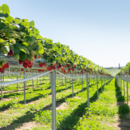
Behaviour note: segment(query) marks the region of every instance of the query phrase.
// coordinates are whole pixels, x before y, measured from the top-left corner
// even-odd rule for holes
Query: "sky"
[[[68,45],[71,49],[79,55],[81,55],[87,58],[97,64],[103,67],[115,67],[119,65],[121,66],[125,66],[127,62],[130,62],[130,0],[0,0],[0,5],[5,4],[9,5],[10,11],[10,15],[14,17],[18,17],[22,19],[25,18],[30,21],[34,20],[35,26],[40,32],[41,36],[48,38],[53,39],[54,42],[59,42],[62,44]]]

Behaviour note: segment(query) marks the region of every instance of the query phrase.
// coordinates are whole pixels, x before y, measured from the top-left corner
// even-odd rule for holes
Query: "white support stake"
[[[3,96],[2,92],[3,90],[2,89],[2,85],[1,87],[1,100],[3,100]],[[1,77],[1,84],[2,82],[2,75]]]
[[[89,109],[89,89],[88,76],[88,72],[86,75],[86,80],[87,92],[87,105]]]
[[[56,71],[52,71],[52,73],[50,73],[50,81],[51,85],[52,97],[52,130],[56,130],[56,85],[55,87],[56,81]]]
[[[25,91],[26,81],[24,81],[24,104],[26,104],[26,95]],[[24,76],[25,74],[25,69],[24,71]],[[25,76],[24,77],[25,79]]]
[[[18,90],[18,82],[17,84],[17,92]],[[18,79],[18,74],[17,76],[17,81]]]
[[[99,98],[98,89],[98,74],[96,74],[97,80],[97,98]]]
[[[74,97],[74,93],[73,84],[73,78],[72,79],[72,97]],[[73,73],[72,76],[73,77]]]
[[[82,78],[82,93],[83,91],[83,76]]]

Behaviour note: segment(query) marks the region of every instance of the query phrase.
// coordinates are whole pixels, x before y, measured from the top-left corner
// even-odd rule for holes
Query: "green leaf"
[[[44,50],[42,46],[38,51],[39,54],[43,54],[44,52]]]
[[[24,42],[22,42],[23,45],[28,46],[29,44],[30,43]]]
[[[17,60],[21,59],[20,58],[19,54],[15,53],[14,52],[13,57]]]
[[[40,39],[43,38],[39,35],[35,35],[36,39]]]
[[[29,37],[31,36],[26,36],[25,39],[28,44],[29,42],[31,46],[32,45],[35,43],[35,38],[33,36]]]
[[[34,21],[31,21],[30,24],[31,27],[34,27],[35,25]]]
[[[16,44],[16,40],[14,39],[10,39],[9,41],[14,44]]]
[[[13,53],[20,54],[20,50],[17,48],[15,48],[14,51],[15,52]]]
[[[10,14],[10,11],[8,5],[4,4],[2,6],[2,12],[5,14]]]
[[[19,49],[25,53],[29,54],[29,50],[24,46],[21,46]]]
[[[0,13],[0,17],[4,17],[7,18],[8,16],[8,14],[6,14]]]
[[[14,19],[15,23],[18,24],[21,22],[19,19]]]
[[[2,6],[0,6],[0,13],[2,10]]]
[[[2,43],[7,42],[5,40],[1,39],[0,38],[0,43]]]
[[[13,21],[13,17],[12,16],[9,16],[5,19],[9,22],[12,22]]]
[[[4,23],[0,23],[0,30],[4,29],[6,25]]]
[[[33,30],[34,34],[38,34],[39,32],[39,30],[35,28]]]
[[[27,54],[21,51],[20,54],[20,60],[21,60],[25,61],[27,58]]]
[[[20,48],[21,46],[21,44],[17,43],[15,44],[14,45],[15,48]]]
[[[29,20],[27,19],[22,19],[23,22],[27,22]]]
[[[30,27],[30,23],[29,22],[25,22],[25,27],[28,28]]]

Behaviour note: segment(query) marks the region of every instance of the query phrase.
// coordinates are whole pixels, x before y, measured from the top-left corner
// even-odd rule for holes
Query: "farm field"
[[[129,107],[125,104],[126,100],[126,96],[123,96],[119,86],[117,86],[115,79],[109,80],[102,82],[103,92],[101,90],[101,84],[99,79],[99,99],[97,99],[97,88],[96,79],[93,83],[93,79],[90,80],[89,87],[90,107],[88,110],[87,103],[87,99],[86,82],[84,77],[83,84],[83,92],[82,89],[81,80],[74,80],[73,87],[74,85],[74,98],[72,95],[72,84],[68,78],[67,81],[67,88],[65,88],[65,81],[62,85],[62,79],[58,79],[56,85],[56,102],[57,106],[56,110],[57,118],[56,116],[57,122],[56,121],[57,129],[58,130],[113,130],[120,129],[121,126],[125,130],[127,130],[127,121],[129,117],[126,113],[129,113]],[[34,130],[51,130],[52,128],[51,124],[52,120],[52,112],[51,108],[52,106],[51,91],[49,79],[45,76],[44,80],[38,81],[39,84],[37,89],[37,81],[35,81],[35,87],[34,92],[32,87],[26,87],[26,103],[24,106],[24,95],[23,91],[20,91],[12,93],[8,93],[3,95],[3,101],[0,102],[0,130],[21,130],[25,129]],[[11,85],[8,87],[4,87],[3,91],[17,90],[16,85]],[[33,81],[28,81],[26,86],[31,86]],[[22,89],[23,84],[19,82],[19,87],[20,85]]]
[[[127,46],[129,45],[129,32],[127,32],[128,26],[126,20],[128,15],[123,15],[129,12],[127,8],[128,3],[111,2],[111,4],[97,1],[93,2],[87,1],[78,3],[69,1],[51,2],[40,1],[32,2],[27,1],[17,2],[4,0],[0,6],[0,130],[130,130],[130,98],[129,94],[130,90],[130,62],[124,65],[129,55],[129,50]],[[105,69],[103,66],[112,66]],[[119,67],[111,67],[117,65],[118,63]],[[125,67],[122,68],[120,64]],[[126,12],[123,13],[124,9]]]

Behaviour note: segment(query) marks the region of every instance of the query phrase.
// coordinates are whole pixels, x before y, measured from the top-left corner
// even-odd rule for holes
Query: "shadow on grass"
[[[76,108],[71,114],[62,121],[60,125],[57,129],[58,130],[72,130],[73,127],[83,115],[86,111],[86,109],[85,109],[87,106],[87,101],[84,103],[83,103]],[[19,127],[23,125],[22,124],[26,122],[26,123],[32,121],[35,116],[35,113],[36,115],[37,111],[32,111],[34,112],[28,111],[23,115],[24,116],[19,117],[16,119],[12,121],[13,122],[8,125],[8,126],[0,128],[0,130],[14,130],[14,129]],[[72,96],[72,94],[68,94],[70,95],[64,97],[64,98],[56,100],[57,106],[58,107],[61,103],[65,102],[66,98],[71,98]],[[50,104],[46,106],[42,109],[39,111],[47,110],[51,110],[52,108],[52,104]],[[95,92],[93,96],[90,98],[90,102],[93,101],[93,98],[96,102],[97,96],[97,92]],[[99,88],[99,94],[102,93],[101,90],[101,88]],[[82,90],[79,91],[74,94],[79,94],[77,93],[82,92]],[[105,85],[101,86],[104,87],[104,86]],[[83,89],[86,90],[86,88]],[[109,80],[108,83],[110,82]],[[68,127],[69,125],[69,129]]]
[[[47,95],[51,95],[51,92],[43,95],[42,93],[38,93],[38,95],[29,99],[26,99],[26,104],[27,104],[33,101],[39,100],[39,98],[43,98],[47,96]],[[10,102],[7,104],[3,105],[0,109],[0,111],[4,111],[10,108],[10,106],[14,103]],[[13,93],[6,96],[5,94],[3,97],[7,96],[6,97],[14,96],[15,97],[19,95],[23,95],[24,98],[23,91],[21,94],[17,93]],[[64,88],[56,90],[56,92],[61,92],[71,88],[73,87],[69,85],[67,88]],[[25,104],[24,103],[24,99],[18,102],[17,103]],[[38,89],[36,90],[35,88],[34,92],[37,92],[41,90]],[[30,92],[26,92],[26,94],[32,93],[32,91],[28,91]],[[48,90],[46,89],[50,88],[50,86],[44,90],[42,91]],[[84,88],[83,91],[87,89],[85,88]],[[80,92],[82,91],[77,91]]]
[[[127,113],[128,115],[130,111],[129,107],[125,102],[125,96],[123,96],[121,89],[118,85],[117,82],[117,80],[115,80],[116,94],[118,109],[119,117],[120,119],[119,120],[120,124],[118,125],[120,128],[120,130],[126,130],[130,129],[129,121],[126,120]]]

